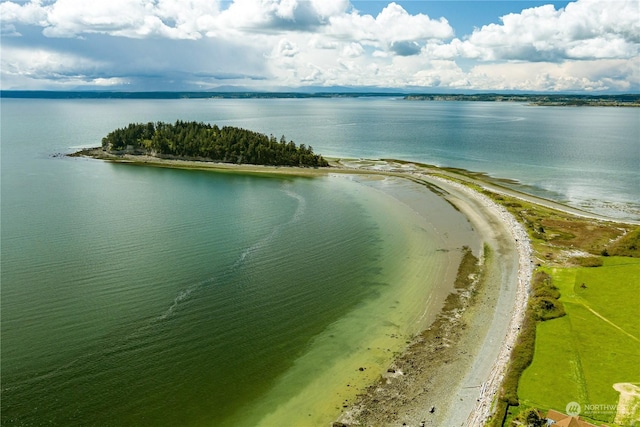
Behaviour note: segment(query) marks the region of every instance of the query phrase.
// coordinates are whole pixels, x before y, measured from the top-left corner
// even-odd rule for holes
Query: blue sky
[[[462,0],[458,1],[260,0],[0,0],[1,35],[1,89],[97,90],[213,90],[226,86],[258,90],[292,90],[307,87],[393,88],[418,91],[640,92],[640,3],[636,0],[518,1]]]

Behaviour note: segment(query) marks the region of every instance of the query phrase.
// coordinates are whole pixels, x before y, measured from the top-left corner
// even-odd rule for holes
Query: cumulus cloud
[[[349,57],[354,58],[362,56],[364,53],[364,49],[361,44],[353,42],[343,47],[342,52],[342,56],[345,57]]]
[[[156,36],[179,39],[198,39],[205,35],[216,36],[227,32],[240,31],[268,32],[281,31],[308,31],[325,24],[330,17],[344,13],[350,6],[349,0],[235,0],[225,9],[221,9],[219,0],[103,0],[97,1],[75,0],[57,0],[46,4],[41,0],[32,0],[22,4],[10,1],[0,2],[0,11],[7,25],[14,23],[37,25],[44,28],[44,34],[50,37],[74,37],[89,33],[100,33],[133,38]]]
[[[376,17],[361,14],[352,8],[348,0],[235,0],[224,10],[216,0],[111,0],[107,1],[61,0],[45,4],[40,0],[32,0],[23,4],[7,1],[0,3],[0,9],[5,25],[28,24],[43,27],[44,34],[49,37],[77,37],[86,34],[98,33],[131,38],[160,37],[179,39],[198,39],[205,35],[216,37],[227,34],[250,36],[252,34],[278,34],[289,31],[315,32],[323,37],[322,43],[329,44],[332,39],[359,43],[364,41],[390,51],[417,52],[412,46],[422,44],[431,39],[445,39],[453,37],[453,30],[444,17],[436,20],[424,14],[411,15],[398,4],[390,3]]]
[[[37,80],[45,79],[57,81],[64,84],[70,83],[77,84],[98,81],[102,84],[108,81],[115,82],[116,80],[107,76],[95,76],[104,65],[104,63],[73,54],[42,49],[8,48],[4,48],[1,62],[3,78],[11,80],[21,76],[27,76],[32,79]]]
[[[235,0],[227,9],[221,12],[215,24],[221,29],[232,29],[257,32],[292,31],[311,31],[327,23],[330,17],[342,14],[350,7],[348,0]]]
[[[435,20],[424,14],[411,15],[397,3],[391,3],[380,12],[375,18],[370,15],[362,15],[355,11],[349,14],[344,14],[331,18],[330,23],[326,30],[327,34],[337,39],[358,41],[391,51],[395,48],[407,54],[409,50],[401,48],[404,47],[423,44],[431,39],[447,39],[453,37],[454,31],[445,18]],[[420,50],[411,48],[413,54]]]
[[[376,14],[365,14],[347,0],[62,0],[0,1],[3,54],[2,82],[39,82],[49,86],[65,81],[90,82],[94,85],[137,84],[146,80],[155,82],[151,89],[182,82],[184,87],[208,89],[223,80],[225,84],[272,86],[329,85],[432,88],[494,90],[639,90],[638,48],[640,44],[640,4],[635,0],[577,0],[560,9],[547,5],[515,11],[458,38],[446,17],[433,18],[425,13],[410,13],[399,4],[390,1]]]
[[[289,57],[293,57],[295,56],[300,52],[296,44],[286,39],[282,39],[278,44],[276,51],[276,56]]]
[[[640,69],[640,60],[636,58],[631,61],[621,60],[608,60],[570,61],[561,64],[540,62],[534,63],[511,63],[498,65],[494,64],[482,64],[473,68],[468,75],[470,88],[481,90],[516,90],[565,92],[570,91],[627,91],[640,89],[640,76],[636,70]],[[623,79],[614,77],[621,75],[627,76]]]
[[[6,2],[0,3],[0,14],[2,17],[4,22],[14,22],[46,26],[47,12],[46,8],[42,6],[41,1],[37,0],[33,0],[25,4],[19,4],[11,2]]]
[[[188,0],[184,1],[172,0],[114,0],[104,1],[60,0],[45,4],[40,0],[32,0],[27,3],[19,4],[9,1],[0,3],[0,12],[5,23],[13,23],[28,24],[43,27],[44,34],[49,37],[77,37],[83,34],[100,33],[123,37],[140,38],[155,36],[180,39],[195,39],[200,38],[210,18],[219,14],[218,2],[206,0]]]
[[[511,13],[500,18],[502,24],[490,24],[476,30],[464,41],[454,40],[451,44],[455,53],[465,57],[490,61],[502,60],[541,61],[559,62],[570,59],[585,60],[597,59],[632,58],[637,56],[640,39],[640,3],[634,0],[619,0],[612,2],[597,0],[581,0],[568,4],[566,8],[557,10],[551,4],[534,8],[526,9],[519,13]]]

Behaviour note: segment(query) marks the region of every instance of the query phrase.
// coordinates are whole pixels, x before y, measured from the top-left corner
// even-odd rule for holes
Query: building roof
[[[577,416],[570,416],[559,412],[552,409],[550,409],[547,414],[546,418],[553,421],[552,426],[565,427],[598,427],[590,423],[583,420]]]

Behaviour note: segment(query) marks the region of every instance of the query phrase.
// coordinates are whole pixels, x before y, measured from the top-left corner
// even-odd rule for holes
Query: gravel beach
[[[348,411],[338,420],[337,425],[422,426],[481,426],[491,413],[491,403],[499,389],[525,311],[532,268],[530,245],[525,231],[507,211],[483,195],[461,184],[435,176],[412,172],[412,177],[443,190],[443,196],[467,216],[486,244],[491,248],[494,255],[484,261],[484,278],[481,286],[474,290],[475,296],[461,309],[442,313],[438,320],[412,343],[377,384],[372,385]]]

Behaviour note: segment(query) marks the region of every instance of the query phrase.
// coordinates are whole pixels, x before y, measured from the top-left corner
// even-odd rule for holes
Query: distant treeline
[[[544,106],[621,106],[640,107],[640,94],[591,95],[572,94],[500,94],[484,93],[482,94],[415,94],[407,95],[403,98],[407,100],[428,101],[473,101],[496,102],[521,102]]]
[[[202,92],[180,91],[121,92],[115,91],[34,91],[7,90],[0,90],[0,97],[5,98],[50,99],[165,99],[276,99],[341,98],[378,97],[403,96],[406,94],[386,91],[376,92],[256,92],[246,91],[218,92],[212,91]]]
[[[102,140],[102,149],[111,153],[146,154],[162,157],[195,158],[228,163],[270,165],[324,167],[329,163],[320,155],[314,154],[311,146],[297,145],[292,141],[287,142],[283,135],[279,141],[273,135],[269,136],[240,128],[226,126],[221,128],[217,126],[199,122],[176,121],[174,125],[162,122],[141,124],[130,124],[126,127],[112,131]]]

